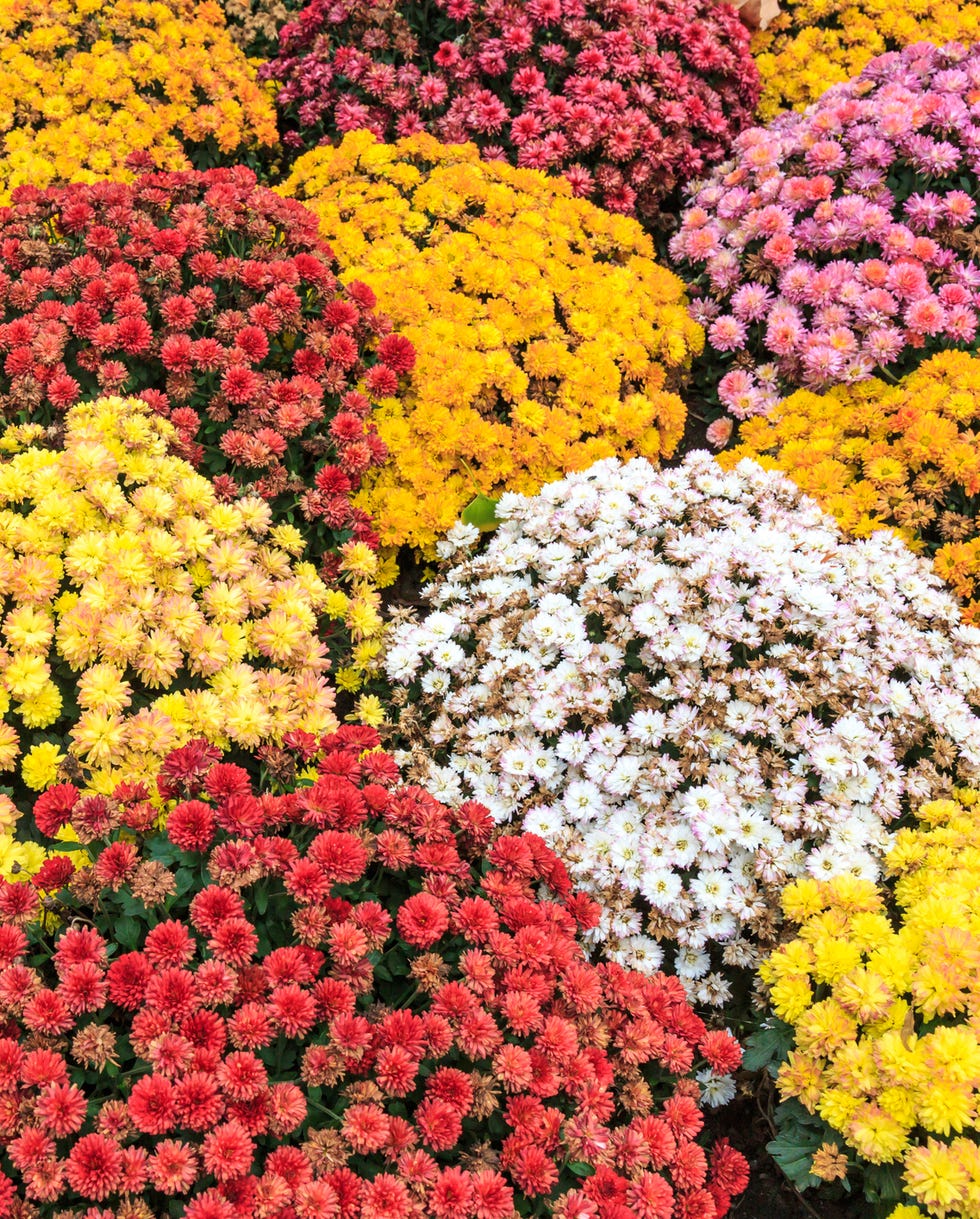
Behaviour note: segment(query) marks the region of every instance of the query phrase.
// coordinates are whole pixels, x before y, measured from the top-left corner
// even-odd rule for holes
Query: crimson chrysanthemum
[[[296,740],[305,764],[319,767],[319,783],[276,795],[254,791],[245,771],[202,755],[163,767],[170,804],[198,802],[195,822],[211,826],[199,851],[187,845],[188,817],[179,818],[173,835],[138,839],[122,826],[87,846],[95,862],[83,885],[63,891],[65,929],[38,943],[8,915],[0,918],[0,1000],[23,1014],[24,1033],[0,1038],[0,1118],[9,1134],[0,1151],[0,1168],[50,1219],[80,1199],[119,1213],[136,1194],[161,1212],[177,1200],[186,1219],[230,1219],[295,1210],[298,1219],[388,1219],[415,1214],[503,1219],[546,1198],[560,1216],[592,1199],[581,1165],[602,1169],[611,1146],[618,1148],[608,1187],[619,1197],[646,1171],[639,1214],[673,1192],[681,1214],[695,1214],[707,1196],[722,1214],[741,1179],[737,1152],[708,1157],[692,1141],[702,1122],[693,1079],[681,1079],[655,1114],[652,1088],[672,1079],[661,1061],[668,1041],[686,1049],[686,1063],[737,1061],[728,1033],[708,1033],[673,981],[589,963],[581,944],[576,899],[564,871],[538,838],[513,838],[490,846],[492,822],[476,808],[450,810],[420,788],[402,787],[377,753],[376,733],[347,727],[321,741]],[[141,785],[130,783],[111,797],[124,810],[147,799]],[[378,842],[402,842],[395,867],[385,866]],[[624,1078],[644,1101],[616,1105]],[[305,878],[307,864],[326,882],[316,888]],[[250,822],[247,837],[238,837],[245,808]],[[116,955],[116,934],[129,949]]]

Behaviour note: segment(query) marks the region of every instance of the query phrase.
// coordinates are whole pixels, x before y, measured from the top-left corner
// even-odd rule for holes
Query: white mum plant
[[[775,931],[778,890],[796,874],[876,876],[892,823],[911,806],[980,775],[980,630],[962,624],[956,604],[925,564],[889,532],[854,541],[786,478],[747,461],[726,474],[707,453],[693,453],[676,469],[657,470],[643,460],[605,460],[527,497],[506,494],[496,507],[500,525],[484,551],[473,552],[476,531],[460,525],[442,549],[447,565],[429,590],[433,611],[393,629],[384,663],[397,691],[403,764],[441,800],[480,799],[498,819],[542,835],[604,907],[597,938],[615,960],[645,969],[662,965],[661,942],[674,943],[672,966],[698,1001],[720,1004],[730,993],[719,964],[752,965]]]

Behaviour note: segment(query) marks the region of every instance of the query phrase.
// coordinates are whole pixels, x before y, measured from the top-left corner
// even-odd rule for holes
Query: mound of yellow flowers
[[[885,0],[782,0],[782,10],[766,29],[753,37],[752,49],[762,82],[762,93],[757,111],[758,122],[767,122],[785,109],[802,108],[817,100],[828,87],[856,77],[873,57],[926,40],[940,46],[953,40],[968,45],[980,40],[980,4],[965,0],[914,0],[907,4],[895,4]]]
[[[761,968],[776,1015],[792,1027],[794,1046],[776,1079],[782,1098],[795,1098],[845,1143],[838,1170],[891,1165],[906,1197],[891,1219],[953,1215],[969,1219],[980,1217],[980,1147],[974,1137],[980,1082],[980,828],[977,817],[980,793],[960,790],[955,798],[927,802],[918,812],[919,825],[898,831],[887,861],[891,877],[886,887],[852,877],[796,880],[783,894],[786,917],[800,925],[796,937],[776,951]],[[814,1157],[813,1173],[826,1176],[835,1143],[829,1140]]]
[[[275,144],[276,128],[271,100],[258,84],[244,53],[233,43],[219,5],[211,0],[6,0],[0,7],[0,204],[8,201],[10,190],[23,183],[43,188],[56,180],[91,182],[105,176],[129,178],[123,166],[133,151],[148,153],[158,169],[190,169],[195,145],[205,155],[198,168],[208,167],[207,145],[228,154],[250,146]]]
[[[220,503],[209,480],[167,450],[176,430],[139,401],[107,398],[75,406],[67,412],[61,448],[45,447],[46,433],[38,424],[13,426],[0,439],[0,550],[0,771],[17,767],[25,786],[39,791],[55,780],[69,753],[83,766],[91,790],[109,793],[118,782],[152,777],[166,753],[196,737],[225,748],[279,742],[291,730],[321,731],[336,725],[317,622],[330,594],[310,564],[293,560],[304,544],[292,525],[272,526],[269,508],[258,496]]]
[[[282,191],[303,200],[316,214],[348,280],[363,280],[376,292],[379,307],[414,345],[417,357],[407,394],[382,403],[374,418],[391,457],[386,468],[368,472],[355,503],[370,514],[384,546],[408,544],[428,553],[476,495],[497,496],[504,490],[534,494],[543,484],[613,455],[657,458],[672,454],[684,431],[685,407],[673,389],[690,356],[703,346],[703,331],[687,317],[681,280],[655,262],[652,242],[637,223],[573,197],[567,182],[486,160],[470,145],[443,146],[424,133],[384,146],[368,132],[349,133],[338,148],[322,147],[300,157]]]
[[[787,474],[804,491],[815,498],[849,533],[865,537],[877,528],[892,527],[914,548],[932,555],[937,573],[967,602],[963,617],[973,623],[980,621],[980,529],[976,521],[980,483],[980,452],[975,435],[980,418],[980,359],[964,352],[943,352],[931,358],[895,386],[878,379],[836,388],[822,395],[800,390],[782,402],[773,416],[752,418],[741,425],[737,446],[719,455],[720,464],[730,469],[746,457]]]

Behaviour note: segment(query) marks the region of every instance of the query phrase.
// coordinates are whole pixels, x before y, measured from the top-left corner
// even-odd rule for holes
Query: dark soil
[[[835,1201],[811,1189],[805,1196],[796,1193],[766,1150],[766,1145],[773,1136],[768,1121],[752,1096],[737,1098],[723,1108],[706,1114],[706,1130],[711,1140],[725,1136],[748,1159],[751,1179],[745,1193],[735,1199],[729,1213],[732,1219],[864,1219],[868,1209],[860,1197]]]

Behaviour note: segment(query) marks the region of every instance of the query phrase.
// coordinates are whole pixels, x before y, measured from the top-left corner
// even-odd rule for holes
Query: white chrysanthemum
[[[536,496],[504,495],[497,510],[500,526],[482,552],[460,557],[431,586],[432,615],[391,632],[387,675],[410,690],[414,779],[488,801],[496,819],[531,825],[564,856],[574,879],[592,891],[604,910],[597,937],[617,959],[634,959],[619,914],[643,915],[635,930],[684,947],[672,966],[703,994],[724,990],[704,980],[730,946],[771,939],[780,888],[794,875],[875,874],[890,835],[887,826],[911,806],[980,776],[980,630],[962,625],[957,606],[926,564],[889,532],[854,541],[783,476],[746,462],[725,474],[707,453],[694,453],[672,471],[608,460],[547,486]],[[750,951],[723,960],[731,969]]]

